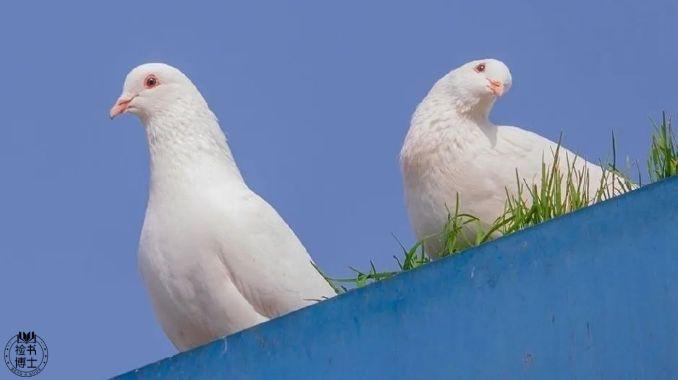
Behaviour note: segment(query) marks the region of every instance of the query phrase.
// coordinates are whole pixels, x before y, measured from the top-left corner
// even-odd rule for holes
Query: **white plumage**
[[[516,127],[495,125],[487,119],[496,98],[508,91],[512,83],[510,71],[502,62],[494,59],[485,59],[468,63],[450,72],[437,82],[415,111],[401,151],[401,161],[407,208],[412,225],[418,238],[423,240],[428,254],[434,256],[442,249],[440,236],[448,217],[448,208],[453,211],[458,193],[462,212],[477,216],[486,227],[503,213],[506,197],[506,187],[511,193],[516,191],[516,168],[520,177],[533,184],[540,180],[543,161],[548,165],[552,163],[557,144],[534,133]],[[567,162],[574,162],[577,170],[588,169],[590,193],[595,193],[603,175],[602,169],[561,147],[559,162],[563,172],[567,172]]]
[[[308,253],[290,228],[269,204],[248,188],[239,172],[216,118],[197,89],[185,75],[175,68],[162,64],[146,64],[133,69],[127,76],[122,95],[111,111],[111,117],[127,111],[137,114],[145,126],[149,143],[151,173],[148,203],[139,249],[139,266],[158,318],[164,330],[176,347],[183,351],[335,295],[334,291],[314,267]]]

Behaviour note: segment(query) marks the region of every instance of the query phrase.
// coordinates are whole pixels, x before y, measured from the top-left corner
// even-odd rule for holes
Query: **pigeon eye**
[[[150,89],[156,87],[158,84],[159,83],[157,78],[153,75],[152,74],[148,76],[147,76],[144,82],[145,87],[148,89]]]
[[[479,73],[484,72],[486,68],[485,64],[482,64],[482,63],[475,66],[474,70]]]

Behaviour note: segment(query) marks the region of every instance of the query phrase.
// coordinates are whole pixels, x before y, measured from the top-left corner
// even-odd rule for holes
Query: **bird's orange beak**
[[[116,102],[111,109],[109,114],[111,119],[127,111],[127,109],[130,103],[134,98],[134,95],[123,94]]]
[[[498,97],[501,97],[505,91],[504,84],[499,81],[490,79],[488,79],[489,83],[489,87],[493,94]]]

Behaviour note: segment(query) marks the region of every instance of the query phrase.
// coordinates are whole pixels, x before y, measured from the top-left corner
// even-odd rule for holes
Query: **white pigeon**
[[[150,185],[148,203],[139,248],[139,266],[158,318],[166,334],[181,352],[335,295],[335,291],[315,268],[307,251],[294,233],[273,208],[246,185],[233,158],[217,119],[194,84],[178,69],[159,63],[148,63],[133,69],[126,77],[122,94],[110,111],[111,118],[125,112],[136,114],[145,126],[150,152]]]
[[[450,72],[437,82],[416,109],[400,155],[407,209],[411,223],[418,239],[424,240],[425,251],[435,258],[442,248],[442,231],[448,219],[449,210],[454,210],[458,193],[462,213],[468,213],[479,218],[484,229],[504,212],[507,189],[515,195],[517,189],[516,172],[529,183],[535,183],[541,179],[542,161],[551,166],[557,144],[532,132],[511,126],[498,126],[489,121],[488,116],[496,99],[508,91],[512,83],[511,73],[505,64],[495,59],[485,59],[470,62]],[[602,169],[562,147],[559,150],[559,163],[563,172],[567,171],[568,160],[579,171],[587,167],[589,174],[589,190],[592,195],[599,186],[603,175]],[[467,225],[466,236],[473,236],[475,227]]]

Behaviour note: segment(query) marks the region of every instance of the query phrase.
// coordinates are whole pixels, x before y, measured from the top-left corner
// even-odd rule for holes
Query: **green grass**
[[[583,166],[577,165],[576,158],[564,157],[566,165],[561,165],[560,142],[553,155],[552,163],[548,166],[542,159],[541,178],[539,183],[533,184],[526,181],[516,172],[516,192],[506,191],[505,208],[503,214],[490,225],[484,227],[480,220],[473,215],[462,213],[458,194],[454,209],[448,209],[448,220],[440,235],[445,243],[441,252],[437,252],[436,256],[445,257],[484,243],[498,236],[510,234],[634,189],[642,184],[642,177],[638,168],[637,185],[618,169],[616,159],[616,142],[613,134],[612,139],[612,162],[603,166],[603,176],[599,182],[593,186],[588,170]],[[350,268],[353,272],[353,276],[346,278],[331,278],[320,272],[340,294],[350,288],[359,287],[391,277],[401,272],[410,270],[426,264],[431,261],[425,251],[421,240],[408,249],[398,240],[401,250],[400,256],[393,256],[398,270],[388,271],[379,271],[371,261],[367,271]],[[678,145],[671,129],[671,121],[663,112],[661,123],[655,123],[647,163],[650,181],[654,182],[678,174]],[[469,228],[476,233],[472,236],[468,236]]]
[[[678,174],[678,145],[671,129],[671,119],[667,117],[665,113],[662,113],[662,119],[660,124],[654,123],[655,131],[652,137],[652,141],[648,159],[648,169],[651,181],[656,181],[670,177]]]
[[[506,191],[506,201],[504,213],[495,223],[501,233],[506,235],[543,222],[624,193],[632,190],[635,186],[628,177],[617,169],[616,162],[616,145],[613,135],[613,158],[611,164],[603,165],[603,174],[598,183],[592,185],[589,171],[586,166],[577,166],[576,157],[566,157],[566,171],[561,170],[560,142],[553,156],[553,163],[549,166],[542,162],[541,182],[532,185],[520,177],[516,171],[517,192],[513,193]]]

